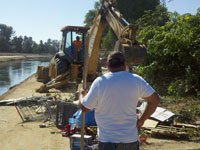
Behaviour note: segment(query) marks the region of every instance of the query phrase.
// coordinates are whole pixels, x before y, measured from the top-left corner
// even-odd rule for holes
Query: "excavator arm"
[[[88,72],[88,75],[92,75],[96,74],[97,67],[98,63],[99,50],[99,46],[102,34],[107,24],[111,27],[118,39],[118,40],[115,45],[115,49],[123,52],[126,58],[128,66],[129,65],[133,65],[141,63],[145,59],[146,53],[146,49],[144,45],[139,43],[136,39],[136,32],[137,26],[132,24],[130,24],[124,19],[122,14],[114,7],[112,2],[110,1],[112,0],[102,0],[101,3],[102,4],[101,8],[97,14],[93,21],[93,23],[88,33],[86,44],[85,55],[85,67]]]
[[[122,16],[120,12],[114,8],[111,1],[109,0],[102,0],[102,6],[100,10],[94,19],[93,24],[88,32],[88,34],[86,40],[86,46],[84,60],[84,65],[83,84],[83,88],[86,89],[87,84],[87,80],[89,76],[92,76],[93,80],[95,78],[98,62],[99,50],[99,46],[102,34],[107,24],[110,26],[116,35],[118,39],[116,46],[115,46],[117,50],[122,50],[126,58],[126,62],[129,66],[130,65],[141,63],[144,59],[146,55],[146,50],[144,46],[144,45],[139,44],[136,40],[136,26],[134,25],[129,24]],[[84,150],[84,124],[85,117],[84,112],[82,112],[81,125],[82,123],[81,130],[81,150]]]

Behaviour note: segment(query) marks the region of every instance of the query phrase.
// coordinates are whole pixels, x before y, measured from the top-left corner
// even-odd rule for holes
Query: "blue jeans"
[[[139,150],[139,143],[138,141],[131,143],[104,143],[99,141],[99,150]]]

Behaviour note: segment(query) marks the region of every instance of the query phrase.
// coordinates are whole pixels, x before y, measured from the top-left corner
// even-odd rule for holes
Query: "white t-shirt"
[[[96,78],[92,84],[90,89],[87,95],[83,98],[82,103],[86,108],[91,109],[95,108],[95,118],[97,123],[98,129],[98,135],[99,141],[103,142],[122,143],[127,143],[134,142],[138,140],[138,133],[136,125],[137,120],[136,109],[139,97],[147,97],[152,95],[155,91],[144,79],[137,75],[124,71],[119,71],[121,72],[108,73],[100,77]]]

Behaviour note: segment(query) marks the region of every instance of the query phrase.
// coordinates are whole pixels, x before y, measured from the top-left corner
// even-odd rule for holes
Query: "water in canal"
[[[0,65],[0,96],[4,93],[8,91],[9,88],[17,84],[18,84],[33,74],[36,73],[37,69],[37,66],[42,65],[42,66],[46,66],[49,64],[49,60],[47,59],[43,59],[41,60],[23,60],[19,61],[1,62]]]

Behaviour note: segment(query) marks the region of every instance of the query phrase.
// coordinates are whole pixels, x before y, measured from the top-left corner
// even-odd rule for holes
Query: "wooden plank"
[[[192,128],[197,129],[199,128],[195,125],[190,124],[178,123],[174,123],[173,126],[177,127],[181,127]]]
[[[158,121],[153,120],[149,119],[147,119],[144,123],[142,127],[147,128],[154,128],[158,125]]]
[[[47,86],[47,89],[56,88],[57,88],[67,83],[69,79],[64,79],[66,80],[59,81],[50,85]]]

